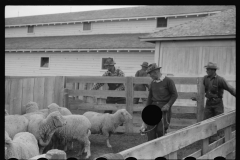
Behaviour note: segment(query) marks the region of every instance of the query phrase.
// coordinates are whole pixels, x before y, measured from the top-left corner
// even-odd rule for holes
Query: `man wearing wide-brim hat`
[[[135,75],[135,77],[147,77],[148,75],[146,71],[148,67],[148,62],[143,62],[141,66],[142,66],[142,69],[137,71]],[[135,84],[134,87],[134,91],[146,91],[146,88],[148,88],[148,84]],[[134,98],[134,99],[133,103],[136,104],[138,104],[139,100],[139,98]],[[142,99],[144,103],[147,99],[143,98]]]
[[[178,94],[174,83],[172,79],[161,74],[160,69],[162,67],[159,67],[154,63],[148,66],[147,72],[153,80],[150,85],[149,88],[149,93],[147,102],[146,106],[151,105],[155,105],[159,107],[162,111],[162,120],[155,126],[148,125],[143,123],[141,130],[148,130],[147,134],[148,138],[148,141],[158,138],[166,134],[168,128],[170,123],[171,115],[171,108],[173,104],[176,100],[178,96]],[[151,117],[151,115],[148,116]]]
[[[115,65],[116,64],[113,59],[109,57],[106,61],[105,60],[104,66],[106,66],[108,70],[103,74],[103,76],[120,77],[124,77],[124,74],[122,70],[115,68],[114,64]],[[107,97],[106,102],[108,104],[124,104],[126,103],[126,99],[123,97]],[[125,88],[124,84],[120,83],[108,83],[108,86],[109,90],[116,90],[120,91],[125,90]],[[91,90],[97,90],[102,86],[105,84],[103,83],[98,83],[94,85]],[[112,111],[105,111],[105,113],[112,113]]]
[[[204,76],[203,83],[205,87],[205,91],[206,103],[204,111],[204,120],[218,115],[224,113],[224,107],[222,97],[223,99],[223,90],[227,90],[228,92],[234,96],[236,96],[236,90],[230,85],[227,82],[224,78],[216,74],[216,70],[218,70],[219,69],[216,63],[212,62],[207,62],[209,63],[205,66],[207,74],[208,75]],[[216,137],[210,138],[210,143],[213,141],[218,139],[220,137],[216,136],[218,137],[214,136]],[[219,135],[222,134],[223,133],[218,132],[218,136]]]

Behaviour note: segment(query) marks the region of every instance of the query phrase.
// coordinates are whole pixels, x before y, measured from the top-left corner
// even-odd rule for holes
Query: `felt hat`
[[[148,73],[152,72],[152,71],[162,68],[160,67],[159,67],[155,64],[157,63],[153,63],[149,65],[146,71]]]
[[[116,64],[112,58],[108,58],[105,62],[104,66],[108,65],[112,65]]]
[[[209,63],[205,66],[204,67],[208,69],[208,68],[213,69],[219,69],[217,66],[217,64],[212,62],[207,62]]]
[[[148,67],[148,62],[142,62],[144,63],[140,66],[147,67]]]

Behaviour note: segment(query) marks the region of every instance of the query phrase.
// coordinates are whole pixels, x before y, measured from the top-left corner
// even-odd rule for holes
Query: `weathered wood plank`
[[[226,156],[226,160],[231,160],[235,159],[235,149],[234,151],[230,153]]]
[[[170,77],[174,82],[176,84],[187,84],[192,85],[197,84],[197,78],[199,77]],[[152,80],[150,77],[146,77],[142,78],[144,77],[138,78],[140,77],[134,77],[133,82],[133,83],[138,84],[150,84]]]
[[[234,110],[232,111],[230,111],[226,113],[221,114],[212,118],[213,119],[215,120],[218,128],[218,130],[228,127],[230,125],[232,125],[236,123],[236,111]]]
[[[197,98],[198,96],[199,95],[195,92],[178,92],[178,99],[191,99],[192,97]],[[145,98],[147,98],[149,93],[148,91],[134,91],[134,97]]]
[[[199,125],[190,127],[187,129],[182,129],[175,132],[154,140],[144,143],[134,147],[118,153],[124,157],[125,158],[130,157],[134,157],[138,159],[154,159],[157,157],[164,156],[172,152],[174,152],[182,148],[199,140],[204,139],[212,135],[217,133],[217,128],[215,123],[214,120],[209,119],[200,123]]]
[[[225,127],[224,132],[225,142],[230,140],[232,136],[232,131],[231,133],[232,129],[232,126],[230,126],[226,128]]]
[[[34,85],[34,78],[24,78],[26,79],[22,79],[23,83],[22,90],[22,101],[21,103],[22,109],[21,109],[23,114],[27,113],[26,112],[26,106],[25,106],[28,102],[33,101]]]
[[[209,137],[202,140],[201,152],[202,150],[202,155],[207,154],[205,153],[209,152]]]
[[[172,108],[172,113],[180,113],[178,114],[187,113],[196,113],[197,111],[197,107],[195,106],[172,106],[171,110]]]
[[[115,111],[119,109],[124,109],[122,108],[126,109],[126,104],[93,104],[89,103],[73,104],[69,103],[69,108],[72,109],[78,109],[76,108],[83,110],[90,110],[88,109],[95,110],[111,110]]]
[[[120,91],[104,90],[76,90],[64,89],[66,94],[67,92],[70,95],[77,95],[92,96],[96,96],[100,95],[104,96],[119,97],[126,97],[126,91]]]
[[[222,138],[218,139],[218,140],[214,142],[209,145],[209,151],[210,151],[216,148],[224,143],[224,138]]]
[[[66,76],[66,83],[76,83],[74,82],[83,83],[126,83],[126,77],[109,77],[93,76],[82,76],[74,77],[76,76],[70,77],[71,76]]]
[[[44,101],[44,86],[45,78],[35,78],[34,81],[34,89],[33,93],[34,91],[33,95],[34,93],[33,97],[33,101],[37,103],[39,108],[39,109],[43,109]]]
[[[55,83],[54,85],[55,81],[55,77],[47,77],[49,78],[45,78],[44,89],[44,103],[43,108],[47,108],[47,106],[54,102],[54,89]]]
[[[198,122],[202,121],[204,117],[203,118],[204,110],[204,99],[205,89],[203,83],[203,78],[198,78],[198,82],[197,87],[198,92],[197,95],[198,95],[197,100],[197,122]]]
[[[11,79],[5,79],[5,104],[8,104],[9,106],[10,100],[10,95],[11,87],[10,89],[11,85],[11,81],[12,83]]]
[[[10,96],[10,102],[9,107],[10,105],[10,110],[9,114],[22,114],[21,109],[22,92],[22,79],[12,79],[11,85]]]
[[[220,156],[225,157],[230,153],[234,151],[236,147],[236,138],[234,138],[221,145],[213,150],[198,158],[196,159],[214,159],[216,157]]]
[[[198,121],[195,119],[184,119],[180,118],[182,119],[176,118],[171,118],[170,122],[170,126],[180,126],[184,127],[189,126],[196,123]]]
[[[65,106],[63,105],[64,99],[64,77],[62,76],[57,76],[55,79],[54,94],[54,103],[58,104],[60,106]]]
[[[132,116],[133,112],[133,107],[132,109],[133,103],[133,77],[127,77],[126,82],[126,93],[125,91],[126,95],[126,109]],[[133,120],[130,120],[126,125],[126,132],[129,133],[133,132]]]
[[[197,158],[201,156],[201,149],[197,151],[181,159],[183,160],[188,157],[192,157]]]
[[[173,159],[171,160],[176,159],[177,159],[177,151],[173,152],[168,155],[164,157],[166,158],[169,159]]]

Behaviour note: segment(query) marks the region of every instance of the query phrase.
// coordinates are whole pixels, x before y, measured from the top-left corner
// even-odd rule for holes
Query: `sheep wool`
[[[51,104],[46,108],[48,108],[50,113],[54,111],[58,111],[63,115],[72,115],[72,113],[70,112],[71,111],[64,107],[61,107],[55,103],[53,103]]]
[[[33,157],[39,155],[39,149],[37,141],[34,135],[28,132],[22,132],[18,133],[14,136],[13,141],[9,136],[8,134],[5,130],[5,159],[15,158],[20,159],[28,159]]]
[[[53,144],[53,148],[56,149],[54,148],[60,149],[61,146],[64,146],[64,151],[67,151],[67,146],[71,146],[71,145],[74,140],[78,141],[78,143],[82,145],[83,143],[83,147],[77,154],[77,156],[79,156],[83,153],[81,152],[85,152],[87,153],[86,158],[89,158],[91,154],[90,151],[90,144],[89,137],[91,133],[90,128],[91,128],[91,124],[88,119],[84,116],[80,115],[67,115],[62,117],[67,120],[67,124],[65,126],[58,128],[56,132],[55,132],[51,141]]]
[[[40,154],[42,154],[42,152],[45,146],[47,146],[50,141],[52,137],[52,136],[57,129],[58,128],[63,126],[66,125],[66,121],[62,116],[59,111],[55,111],[55,112],[50,113],[45,119],[44,116],[40,114],[33,114],[29,121],[29,123],[27,131],[31,133],[35,136],[38,141],[40,150]],[[39,116],[36,116],[37,115]]]
[[[35,102],[30,102],[32,101],[28,102],[25,106],[26,112],[27,113],[35,112],[39,110],[38,104]]]
[[[125,123],[130,119],[132,119],[132,116],[124,109],[118,109],[114,114],[104,113],[100,113],[89,111],[90,112],[85,112],[83,115],[87,117],[91,123],[91,133],[94,134],[102,134],[107,137],[106,139],[108,148],[109,147],[112,147],[109,142],[109,139],[112,133],[114,133],[117,127],[121,124]]]
[[[23,116],[19,115],[8,115],[6,116],[5,117],[5,131],[7,131],[9,135],[9,137],[13,139],[13,138],[17,133],[22,132],[26,132],[27,130],[28,124],[29,122],[27,118]]]

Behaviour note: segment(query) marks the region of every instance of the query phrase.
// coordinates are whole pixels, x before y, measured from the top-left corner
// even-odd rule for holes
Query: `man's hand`
[[[170,105],[168,104],[169,103],[165,104],[162,108],[163,113],[164,111],[168,111],[170,107]]]
[[[141,128],[140,127],[140,132],[144,132],[145,131],[147,127],[145,123],[143,121]]]

